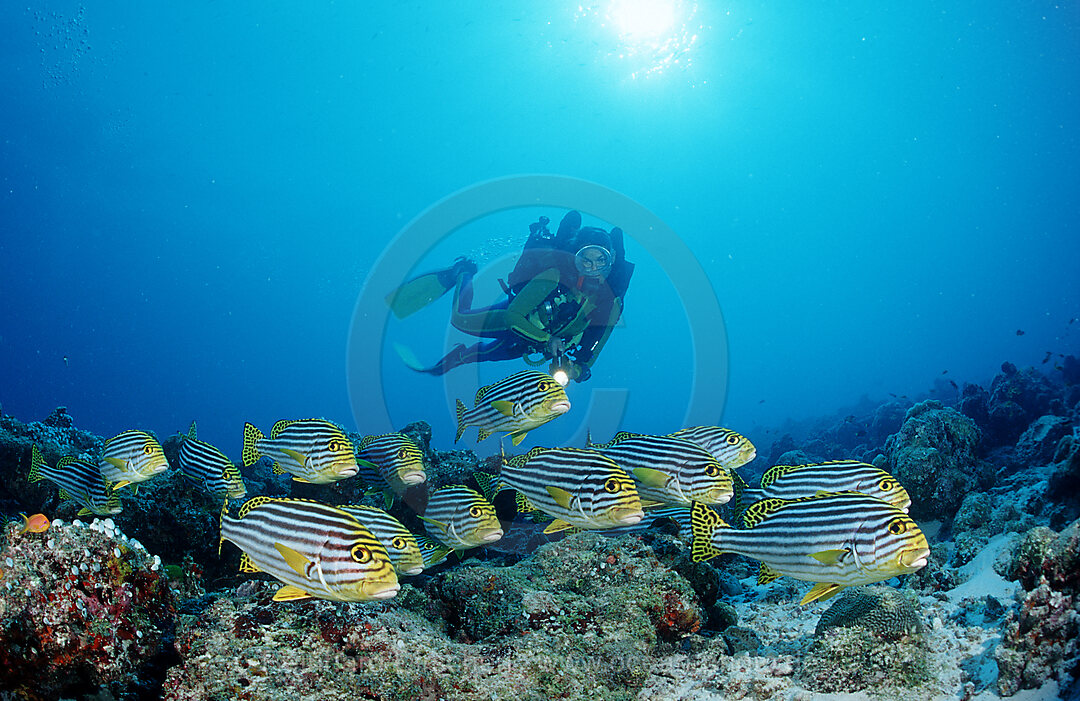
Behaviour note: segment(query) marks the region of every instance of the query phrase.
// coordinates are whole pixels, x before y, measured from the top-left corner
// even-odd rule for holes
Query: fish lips
[[[374,600],[382,600],[392,598],[396,596],[400,589],[400,584],[396,583],[389,584],[388,583],[373,591],[365,592],[367,597]]]
[[[644,515],[640,509],[635,511],[627,511],[613,514],[615,521],[622,525],[634,525],[638,523],[642,520]]]
[[[401,482],[406,485],[413,485],[426,482],[426,474],[421,471],[412,471],[403,473],[400,477]]]
[[[560,415],[569,412],[572,404],[568,401],[559,401],[551,404],[550,408],[551,414]]]
[[[504,534],[502,529],[497,528],[486,531],[481,531],[477,534],[481,541],[489,543],[500,540]]]
[[[920,548],[918,549],[904,552],[900,554],[899,559],[901,565],[906,568],[913,570],[917,570],[922,568],[928,563],[928,559],[930,552],[928,548]]]

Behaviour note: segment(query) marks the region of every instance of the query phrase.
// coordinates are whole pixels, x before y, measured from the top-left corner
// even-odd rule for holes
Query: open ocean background
[[[415,375],[398,363],[389,343],[399,341],[431,363],[447,348],[448,297],[370,341],[386,349],[383,366],[349,388],[346,349],[355,304],[381,251],[409,221],[454,191],[511,174],[548,173],[596,182],[638,201],[675,229],[707,273],[722,306],[728,349],[705,349],[727,366],[728,391],[717,393],[713,421],[745,432],[761,447],[784,421],[819,416],[892,393],[925,397],[935,378],[987,383],[1005,359],[1024,367],[1080,345],[1080,105],[1080,6],[1074,3],[637,3],[613,1],[594,5],[548,2],[371,3],[365,2],[1,3],[0,26],[0,396],[4,412],[30,422],[65,404],[79,427],[107,436],[132,427],[169,435],[198,419],[200,436],[238,458],[244,420],[267,430],[276,419],[324,416],[363,433],[378,430],[365,408],[366,383],[380,383],[396,425],[427,419],[440,449],[453,441],[454,382]],[[628,258],[638,264],[623,319],[586,383],[570,387],[573,412],[531,435],[525,446],[569,441],[596,389],[627,389],[626,413],[607,419],[627,430],[658,432],[679,428],[693,381],[692,329],[671,283],[681,271],[661,269],[628,229]],[[432,251],[417,251],[416,271],[442,267],[464,253],[492,266],[508,265],[540,212],[556,225],[564,210],[502,212],[465,227]],[[495,274],[478,280],[477,304],[496,300]],[[523,366],[510,363],[482,368],[479,381],[492,381]]]

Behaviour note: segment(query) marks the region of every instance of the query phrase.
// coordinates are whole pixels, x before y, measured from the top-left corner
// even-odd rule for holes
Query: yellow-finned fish
[[[393,598],[400,588],[393,565],[385,549],[373,533],[343,509],[314,501],[260,496],[248,501],[240,508],[237,519],[229,516],[227,499],[221,515],[219,550],[227,539],[241,549],[240,572],[267,572],[285,584],[274,596],[274,601],[286,601],[313,597],[338,601],[366,601]]]
[[[343,505],[339,507],[351,515],[374,534],[386,550],[398,575],[415,575],[423,572],[424,566],[422,554],[415,537],[401,522],[382,509],[361,505]]]
[[[60,488],[59,495],[61,499],[74,501],[82,507],[78,512],[79,516],[90,515],[107,516],[120,513],[122,509],[119,497],[103,477],[97,464],[67,456],[60,459],[56,467],[50,467],[45,461],[37,445],[32,445],[31,468],[28,479],[32,483],[46,478]]]
[[[725,523],[715,511],[698,502],[691,506],[692,560],[702,561],[723,553],[734,553],[757,559],[762,563],[757,583],[766,583],[782,575],[817,583],[801,601],[800,605],[827,599],[846,587],[877,582],[899,575],[912,573],[926,565],[929,555],[928,541],[915,522],[896,506],[864,494],[847,492],[825,494],[793,500],[766,499],[753,504],[743,516],[748,530],[737,530]]]
[[[428,533],[442,543],[455,550],[464,550],[495,542],[504,535],[493,505],[479,493],[465,486],[454,485],[441,488],[430,494],[424,514],[419,517],[424,523]]]
[[[650,502],[687,504],[696,501],[712,504],[723,504],[731,499],[733,492],[731,475],[708,450],[694,443],[673,437],[620,432],[608,443],[594,449],[612,459],[634,479],[639,496]]]
[[[504,432],[509,434],[514,445],[520,444],[528,432],[549,421],[569,411],[571,405],[563,387],[549,374],[535,370],[526,370],[514,374],[499,381],[481,388],[476,393],[473,409],[468,409],[462,401],[458,399],[456,408],[457,430],[455,442],[459,441],[467,426],[477,426],[480,441],[497,432]]]
[[[756,449],[749,439],[733,430],[717,426],[695,426],[685,428],[670,434],[671,437],[687,440],[700,446],[711,452],[718,461],[727,469],[734,470],[739,468],[753,460],[756,456]]]
[[[157,440],[149,434],[138,430],[126,430],[106,441],[98,466],[102,475],[110,484],[113,490],[130,485],[136,485],[168,469],[168,463],[161,446]]]
[[[358,447],[358,461],[361,465],[359,476],[370,486],[383,491],[387,491],[400,496],[410,487],[425,482],[427,478],[423,460],[423,453],[413,440],[403,433],[390,433],[386,434],[365,436]],[[364,462],[374,465],[374,468],[365,468]]]
[[[567,448],[538,448],[504,462],[499,479],[501,484],[518,492],[529,505],[555,518],[543,531],[549,533],[571,528],[600,529],[637,524],[643,517],[642,504],[633,480],[610,458],[596,451]]]
[[[767,498],[792,499],[815,495],[822,492],[835,492],[854,491],[878,498],[891,504],[907,513],[911,505],[911,499],[905,488],[888,472],[871,464],[853,460],[840,460],[813,464],[791,465],[777,465],[766,471],[762,477],[759,489],[751,489],[741,479],[736,480],[737,510],[741,510],[745,505]]]
[[[239,471],[221,451],[212,445],[197,438],[196,422],[192,421],[188,434],[183,437],[178,456],[178,467],[181,473],[193,483],[203,487],[213,496],[230,499],[238,499],[246,496],[247,491]]]
[[[242,456],[244,467],[251,466],[264,456],[270,457],[274,462],[275,474],[291,473],[295,481],[319,484],[326,484],[357,475],[358,467],[353,445],[340,427],[324,419],[305,419],[301,420],[281,420],[275,423],[268,439],[253,424],[245,423]]]

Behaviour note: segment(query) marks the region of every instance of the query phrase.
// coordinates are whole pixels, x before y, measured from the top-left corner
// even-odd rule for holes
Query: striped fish
[[[343,505],[338,507],[351,515],[374,535],[385,548],[398,575],[416,575],[424,570],[424,561],[415,536],[398,520],[382,509],[360,505]]]
[[[597,450],[614,461],[634,479],[639,497],[646,502],[688,504],[694,501],[712,504],[723,504],[730,500],[733,492],[731,475],[708,450],[688,441],[670,437],[620,432],[614,439]]]
[[[365,436],[360,444],[357,455],[361,464],[360,476],[366,484],[381,490],[389,491],[400,496],[408,487],[425,482],[427,478],[423,461],[423,453],[413,440],[401,433]],[[365,468],[363,462],[372,463],[375,468]]]
[[[270,457],[274,462],[275,474],[291,473],[295,481],[318,484],[326,484],[357,475],[358,467],[352,443],[338,426],[324,419],[306,419],[302,420],[281,420],[275,423],[268,439],[252,424],[245,422],[242,455],[242,460],[245,467],[251,466],[264,456]]]
[[[638,523],[643,517],[641,501],[632,479],[611,459],[596,451],[567,448],[538,448],[504,462],[500,477],[502,485],[514,489],[528,504],[555,518],[543,532],[550,533],[571,528],[602,529]]]
[[[310,500],[257,496],[242,505],[236,519],[229,516],[227,499],[221,515],[219,549],[227,539],[241,549],[240,572],[266,572],[286,584],[274,596],[274,601],[286,601],[313,597],[338,601],[366,601],[392,598],[399,590],[398,580],[387,552],[371,531],[342,509]]]
[[[734,470],[739,468],[753,460],[756,456],[756,448],[748,439],[735,431],[717,426],[695,426],[678,430],[669,436],[690,441],[708,450],[727,469]]]
[[[419,517],[424,523],[428,534],[455,550],[469,549],[497,541],[504,535],[494,507],[479,493],[465,486],[455,485],[438,489],[430,494],[425,512]]]
[[[110,484],[114,491],[133,483],[135,492],[138,484],[168,469],[168,463],[161,446],[155,438],[147,433],[135,430],[127,430],[108,440],[105,444],[98,466],[102,475]]]
[[[764,584],[782,575],[817,583],[799,604],[827,599],[845,587],[882,581],[891,577],[915,572],[926,564],[929,553],[927,540],[917,525],[897,507],[865,494],[847,492],[825,494],[793,500],[767,499],[751,505],[744,517],[749,530],[736,530],[723,521],[715,511],[699,503],[691,506],[692,558],[696,563],[723,553],[733,553],[761,560],[758,584]]]
[[[674,504],[654,507],[645,510],[643,519],[638,524],[613,528],[600,531],[604,536],[612,536],[616,537],[621,535],[641,532],[654,526],[659,521],[669,520],[675,523],[679,529],[678,537],[688,543],[692,541],[691,518],[691,512],[692,504]]]
[[[246,496],[247,491],[239,472],[232,463],[220,450],[206,442],[198,440],[196,422],[192,421],[187,435],[183,437],[178,456],[178,468],[183,475],[196,485],[201,485],[213,496],[229,499],[238,499]]]
[[[429,536],[421,534],[416,534],[415,536],[421,555],[423,562],[423,567],[425,570],[433,567],[445,561],[449,555],[454,552],[454,549]]]
[[[46,478],[60,488],[59,495],[61,499],[74,501],[82,507],[78,512],[79,516],[91,515],[106,516],[120,513],[122,509],[118,495],[108,484],[102,476],[99,468],[96,464],[69,456],[61,458],[56,467],[48,466],[37,446],[32,444],[31,459],[31,468],[27,480],[33,483]]]
[[[867,463],[851,460],[842,460],[814,464],[792,465],[777,465],[766,471],[762,477],[759,489],[750,489],[742,479],[737,480],[737,509],[741,510],[742,506],[766,498],[795,499],[825,492],[855,491],[882,499],[907,513],[911,504],[910,496],[894,477],[886,471]]]
[[[482,441],[495,432],[505,432],[509,434],[514,445],[519,445],[529,431],[569,411],[570,403],[562,386],[549,374],[536,370],[527,370],[516,373],[497,382],[481,388],[476,393],[473,409],[469,410],[461,400],[456,401],[457,434],[454,442],[459,441],[467,426],[478,426],[478,440]]]

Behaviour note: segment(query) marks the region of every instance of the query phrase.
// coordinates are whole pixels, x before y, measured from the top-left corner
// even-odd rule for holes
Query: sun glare
[[[629,69],[629,77],[636,79],[658,74],[673,68],[687,68],[691,61],[691,51],[698,41],[699,33],[704,27],[695,21],[698,7],[696,0],[602,0],[593,4],[581,3],[574,19],[589,24],[596,43],[605,49],[607,56],[617,59]]]

